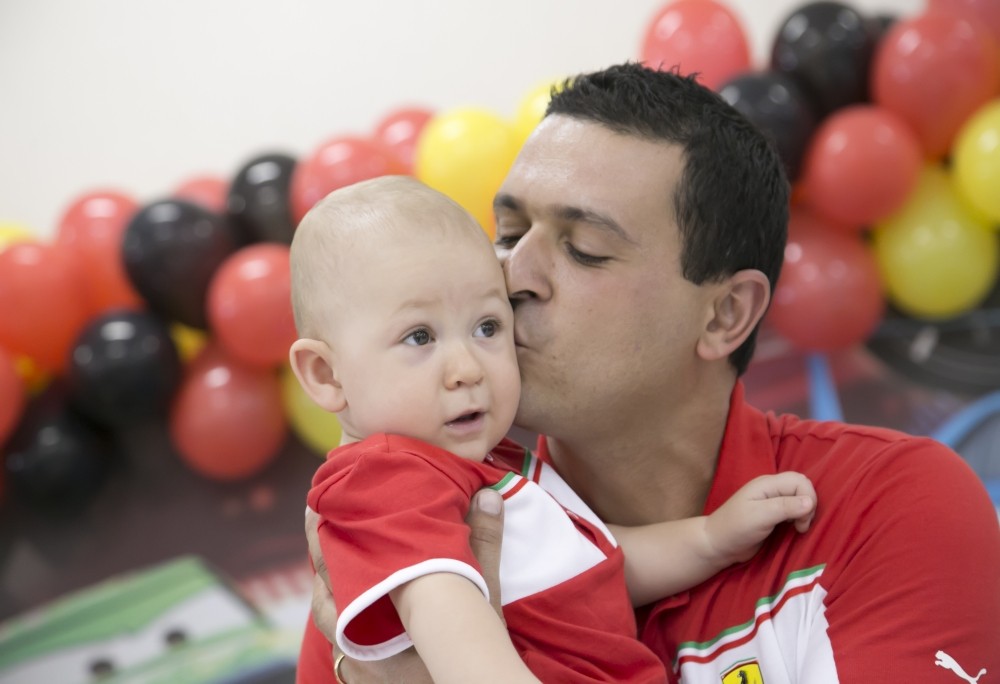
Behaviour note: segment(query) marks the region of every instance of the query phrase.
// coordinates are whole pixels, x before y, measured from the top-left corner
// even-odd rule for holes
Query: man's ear
[[[292,344],[289,354],[291,368],[306,394],[320,407],[330,412],[336,413],[344,410],[348,404],[335,370],[332,351],[326,343],[318,340],[302,338],[297,340]]]
[[[726,358],[744,342],[764,316],[770,300],[770,284],[763,272],[751,269],[739,271],[718,284],[717,294],[713,300],[713,309],[708,315],[709,319],[698,342],[697,349],[699,356],[707,360]]]

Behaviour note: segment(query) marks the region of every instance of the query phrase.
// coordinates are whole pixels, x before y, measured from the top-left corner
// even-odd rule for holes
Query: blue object
[[[962,442],[987,421],[1000,414],[1000,390],[982,397],[955,413],[929,436],[957,452]],[[843,421],[843,411],[829,365],[827,357],[821,354],[811,354],[806,359],[809,384],[809,398],[811,417],[818,420]],[[987,478],[980,475],[995,506],[1000,510],[1000,478],[993,477]]]
[[[843,411],[832,375],[827,357],[822,354],[811,354],[806,358],[807,364],[810,393],[809,399],[811,417],[817,420],[844,421]]]

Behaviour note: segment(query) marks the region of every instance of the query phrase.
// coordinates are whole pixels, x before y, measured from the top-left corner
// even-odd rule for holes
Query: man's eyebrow
[[[496,195],[493,202],[494,211],[501,209],[507,209],[513,211],[521,211],[522,207],[520,203],[512,195],[504,193]]]
[[[601,229],[608,230],[619,238],[631,244],[637,244],[633,238],[621,227],[619,223],[610,217],[591,210],[573,206],[556,206],[551,209],[553,214],[562,221],[570,223],[586,223]]]
[[[594,211],[573,206],[557,205],[550,208],[548,212],[563,222],[576,223],[583,222],[609,231],[621,239],[631,244],[637,244],[635,240],[624,230],[618,222],[607,216]],[[505,193],[496,195],[493,205],[495,210],[504,209],[516,212],[523,212],[523,206],[514,196]]]

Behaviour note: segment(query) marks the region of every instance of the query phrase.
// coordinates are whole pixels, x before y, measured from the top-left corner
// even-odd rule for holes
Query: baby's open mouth
[[[474,421],[484,414],[481,412],[477,411],[465,414],[448,423],[449,425],[456,424],[461,424],[470,422]]]

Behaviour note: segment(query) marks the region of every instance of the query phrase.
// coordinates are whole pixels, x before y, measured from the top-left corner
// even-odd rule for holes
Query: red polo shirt
[[[711,513],[748,480],[762,474],[794,469],[807,475],[816,487],[819,504],[811,530],[801,535],[787,525],[778,528],[754,559],[726,570],[692,590],[661,601],[645,611],[640,630],[643,641],[667,663],[672,680],[690,684],[874,682],[959,682],[963,672],[972,682],[983,669],[1000,677],[1000,530],[995,509],[977,476],[954,452],[936,442],[883,429],[763,413],[745,403],[742,384],[737,384],[732,396],[726,431],[705,512]]]

